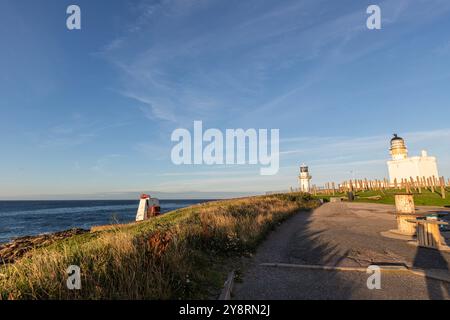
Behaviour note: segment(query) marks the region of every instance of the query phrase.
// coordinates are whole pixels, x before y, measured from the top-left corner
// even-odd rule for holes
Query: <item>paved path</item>
[[[366,282],[369,275],[361,272],[310,270],[292,268],[260,266],[261,263],[279,263],[355,267],[366,267],[372,264],[384,265],[399,264],[448,275],[450,262],[450,254],[411,246],[405,241],[381,237],[380,232],[396,228],[394,206],[374,204],[346,203],[328,203],[312,212],[302,212],[287,221],[271,234],[259,249],[243,276],[243,282],[236,284],[233,293],[234,299],[430,299],[450,299],[449,284],[444,282],[406,273],[382,273],[382,290],[368,290]],[[424,208],[421,210],[431,210],[434,208]]]

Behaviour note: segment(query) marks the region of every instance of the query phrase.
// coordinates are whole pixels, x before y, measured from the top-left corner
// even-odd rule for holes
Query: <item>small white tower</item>
[[[300,184],[300,189],[302,192],[309,193],[311,190],[310,181],[312,178],[309,174],[309,167],[303,164],[300,167],[300,174],[299,178]]]

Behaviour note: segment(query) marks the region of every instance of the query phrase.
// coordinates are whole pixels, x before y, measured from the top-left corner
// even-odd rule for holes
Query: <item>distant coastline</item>
[[[145,193],[164,201],[173,200],[225,200],[227,199],[261,195],[266,192],[196,192],[192,191],[182,192],[171,192],[145,191],[140,192],[110,192],[86,194],[30,194],[11,196],[0,195],[0,201],[130,201],[136,201],[141,193]]]
[[[12,200],[0,200],[0,244],[4,244],[9,242],[16,238],[30,236],[35,236],[59,232],[76,228],[89,230],[92,226],[122,223],[128,223],[134,221],[138,204],[138,200],[28,200],[24,201]],[[161,207],[163,213],[196,204],[213,201],[208,199],[193,199],[189,200],[177,199],[175,200],[161,200]]]

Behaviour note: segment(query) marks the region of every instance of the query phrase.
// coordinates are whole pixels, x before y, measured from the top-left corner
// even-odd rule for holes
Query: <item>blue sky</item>
[[[303,162],[308,164],[315,183],[339,182],[352,177],[383,178],[387,176],[387,162],[390,135],[395,132],[405,138],[412,155],[419,154],[421,148],[438,157],[440,174],[450,177],[450,18],[450,2],[445,0],[348,1],[174,0],[149,1],[63,0],[2,0],[0,6],[0,198],[114,198],[133,197],[141,191],[156,191],[165,197],[201,197],[206,192],[214,192],[214,197],[288,189],[297,185],[298,166]],[[202,120],[205,128],[280,128],[280,172],[275,176],[259,176],[259,166],[174,166],[170,159],[172,131],[178,128],[192,129],[194,120]],[[80,5],[82,12],[82,31],[69,31],[66,27],[66,7],[71,4]],[[380,5],[382,12],[382,30],[368,30],[366,8],[371,4]]]

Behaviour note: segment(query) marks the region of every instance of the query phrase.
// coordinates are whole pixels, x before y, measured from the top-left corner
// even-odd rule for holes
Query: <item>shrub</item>
[[[44,248],[36,249],[14,263],[0,267],[0,299],[194,299],[210,297],[224,281],[223,263],[230,257],[239,257],[255,250],[258,244],[273,227],[299,210],[316,206],[317,202],[312,200],[308,195],[300,194],[285,194],[212,202],[175,211],[142,223],[100,231],[90,236],[75,236]],[[82,273],[82,289],[73,291],[67,289],[66,284],[67,275],[66,270],[69,265],[79,265]]]

